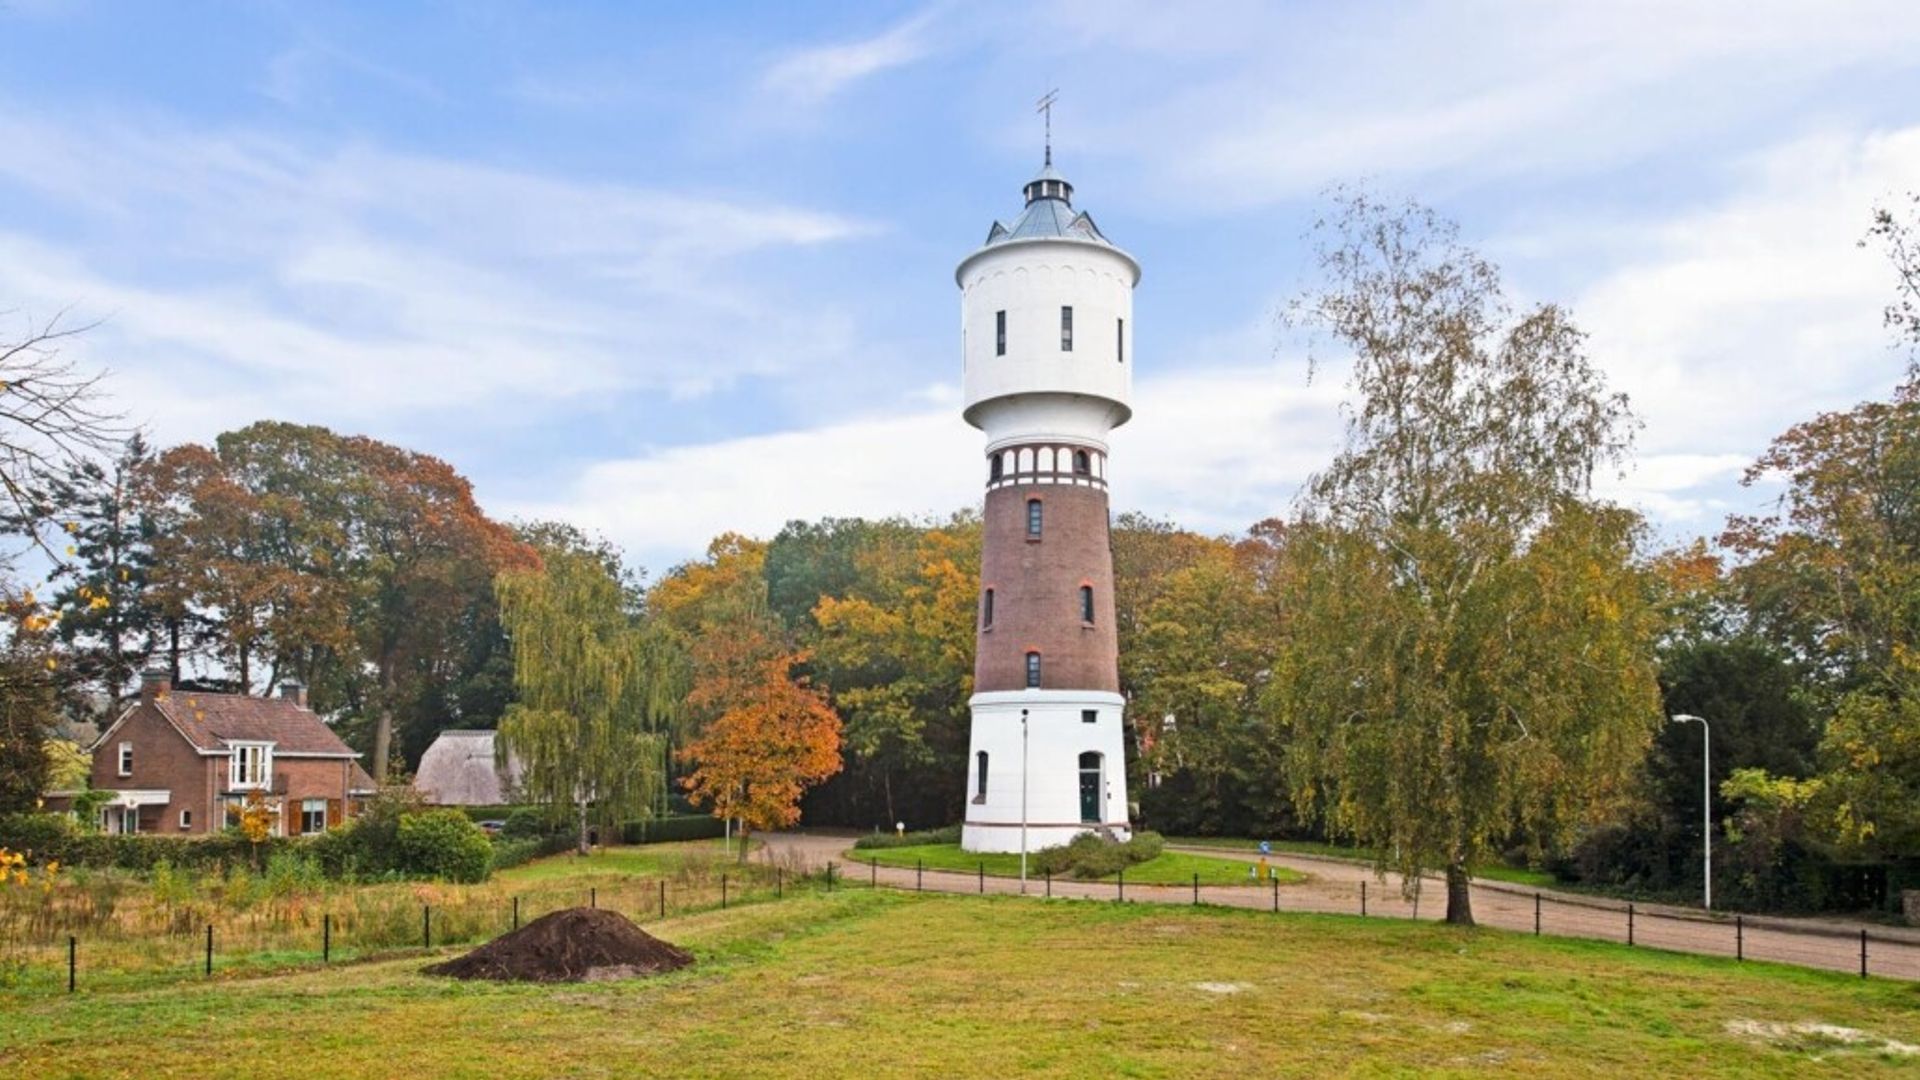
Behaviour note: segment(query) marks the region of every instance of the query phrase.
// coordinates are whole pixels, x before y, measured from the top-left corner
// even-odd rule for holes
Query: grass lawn
[[[717,868],[727,856],[722,840],[716,839],[601,848],[583,858],[570,852],[550,856],[498,872],[494,879],[504,883],[543,882],[600,875],[617,876],[661,876],[676,872],[691,858],[712,862]],[[730,850],[737,856],[741,842],[735,837]],[[761,846],[759,841],[752,841],[753,849]]]
[[[976,873],[984,863],[987,876],[1019,877],[1019,854],[980,854],[965,852],[956,844],[932,844],[892,848],[850,850],[849,857],[862,862],[876,862],[884,866],[914,868],[918,862],[928,869]],[[1125,877],[1128,883],[1189,885],[1198,873],[1201,885],[1243,885],[1260,884],[1250,879],[1248,862],[1179,852],[1166,852],[1152,860],[1126,869]],[[1273,867],[1283,884],[1306,881],[1306,875],[1286,868]],[[1029,860],[1029,878],[1040,877]]]
[[[465,984],[424,977],[419,957],[299,973],[0,1003],[0,1061],[9,1077],[411,1077],[753,1076],[758,1077],[1025,1075],[1109,1077],[1419,1075],[1869,1077],[1912,1073],[1920,1064],[1920,990],[1914,984],[1398,921],[1076,901],[1044,902],[852,890],[682,917],[654,927],[698,955],[694,968],[660,979],[557,986]]]
[[[1477,878],[1539,888],[1551,888],[1558,885],[1557,879],[1547,871],[1512,867],[1497,863],[1474,868],[1473,875]],[[1273,852],[1324,856],[1365,861],[1373,859],[1370,850],[1313,841],[1269,840]],[[1256,839],[1231,837],[1186,837],[1168,839],[1167,843],[1193,847],[1214,847],[1238,850],[1257,850],[1260,841]]]

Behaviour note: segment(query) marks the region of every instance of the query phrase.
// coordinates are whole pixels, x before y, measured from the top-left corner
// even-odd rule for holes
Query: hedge
[[[857,849],[870,849],[889,848],[935,844],[957,844],[961,841],[962,825],[957,824],[935,829],[902,833],[876,833],[859,837],[853,846]]]
[[[202,837],[98,833],[79,830],[65,815],[46,813],[21,813],[0,817],[0,847],[25,852],[35,865],[55,860],[66,866],[121,869],[144,872],[164,861],[176,868],[215,869],[255,865],[256,845],[235,833],[218,833]],[[256,847],[261,865],[277,853],[292,850],[300,840],[286,837],[270,837]]]
[[[698,840],[723,837],[726,833],[726,823],[721,819],[705,815],[679,815],[626,823],[621,830],[622,842],[632,844]]]

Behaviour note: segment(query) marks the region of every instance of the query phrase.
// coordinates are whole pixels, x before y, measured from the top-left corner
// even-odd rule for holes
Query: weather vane
[[[1045,164],[1051,166],[1051,110],[1057,98],[1059,92],[1057,88],[1048,92],[1037,102],[1036,111],[1043,115],[1045,126]]]

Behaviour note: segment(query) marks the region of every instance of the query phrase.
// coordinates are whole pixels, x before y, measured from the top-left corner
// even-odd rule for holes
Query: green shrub
[[[1097,879],[1115,875],[1128,867],[1149,861],[1164,851],[1164,839],[1156,832],[1139,832],[1126,842],[1114,842],[1092,832],[1083,832],[1065,845],[1043,848],[1033,854],[1031,863],[1038,872],[1084,879]]]
[[[961,841],[962,825],[957,824],[935,829],[908,832],[903,834],[877,833],[860,837],[854,844],[855,849],[880,849],[933,844],[957,844]]]
[[[676,815],[626,823],[621,829],[622,842],[629,844],[670,842],[718,838],[725,835],[726,826],[723,820],[706,815]]]
[[[492,865],[495,871],[521,865],[536,859],[570,849],[574,838],[561,834],[525,839],[508,839],[503,836],[492,838]]]
[[[543,839],[561,831],[537,809],[532,807],[517,807],[506,815],[500,833],[501,837],[510,840]]]
[[[399,860],[396,868],[403,873],[466,883],[483,881],[492,870],[494,853],[491,841],[473,821],[456,810],[434,810],[416,814],[402,814],[398,820],[396,837]]]

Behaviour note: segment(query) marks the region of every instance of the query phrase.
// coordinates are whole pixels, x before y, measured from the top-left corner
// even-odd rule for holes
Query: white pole
[[[1026,891],[1027,881],[1027,854],[1028,838],[1027,834],[1028,812],[1028,718],[1029,710],[1023,708],[1021,715],[1022,725],[1022,750],[1021,833],[1020,890],[1023,895]]]
[[[1670,718],[1674,723],[1699,722],[1703,727],[1703,794],[1704,896],[1703,908],[1710,910],[1712,905],[1712,882],[1711,835],[1712,831],[1711,802],[1710,725],[1705,718],[1689,714],[1676,714]]]

